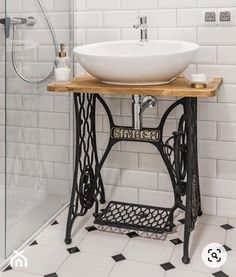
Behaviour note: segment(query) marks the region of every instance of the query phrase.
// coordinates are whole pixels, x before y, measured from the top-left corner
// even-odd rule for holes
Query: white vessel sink
[[[105,83],[123,85],[145,85],[164,84],[173,81],[178,75],[184,71],[191,62],[197,53],[199,48],[197,44],[181,41],[170,41],[154,40],[152,41],[143,42],[137,41],[120,41],[96,43],[77,47],[74,50],[80,64],[87,72],[96,78]]]

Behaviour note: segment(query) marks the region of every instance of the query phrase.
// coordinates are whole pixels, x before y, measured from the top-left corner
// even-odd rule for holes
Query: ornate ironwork
[[[92,208],[93,205],[95,200],[94,197],[94,189],[93,185],[94,175],[93,168],[90,166],[88,166],[82,171],[79,184],[79,190],[78,194],[81,206],[84,210],[88,210],[88,209]]]
[[[169,226],[174,223],[169,221],[171,209],[169,208],[161,208],[143,205],[126,203],[111,201],[106,207],[106,208],[99,213],[96,218],[94,223],[96,224],[114,227],[123,228],[142,231],[154,233],[162,233],[171,231],[170,230]]]
[[[95,180],[95,172],[98,165],[98,158],[96,142],[95,120],[96,106],[96,95],[92,94],[83,94],[75,93],[74,96],[75,113],[76,131],[76,136],[75,147],[76,151],[75,156],[75,163],[72,192],[68,216],[65,242],[68,244],[71,242],[71,232],[74,221],[77,216],[82,216],[87,213],[88,209],[92,208],[95,202],[98,201],[98,197],[100,194],[100,200],[103,204],[105,201],[105,196],[103,184],[100,172],[99,173]]]
[[[190,233],[193,229],[198,216],[201,215],[201,208],[198,169],[197,146],[197,98],[182,98],[171,105],[164,114],[159,124],[156,128],[140,129],[137,134],[131,126],[119,126],[114,123],[112,115],[105,101],[100,95],[90,94],[82,94],[76,93],[74,96],[76,120],[76,147],[75,168],[72,192],[67,224],[67,229],[65,243],[71,243],[71,231],[75,217],[85,215],[89,209],[95,206],[95,222],[99,224],[123,228],[142,230],[157,232],[171,231],[174,225],[173,220],[174,211],[178,208],[185,210],[184,253],[183,260],[184,264],[189,262],[188,246]],[[103,184],[100,172],[105,161],[110,151],[115,144],[121,141],[138,141],[136,140],[152,144],[158,149],[166,166],[171,179],[175,199],[173,207],[169,208],[162,208],[116,202],[110,202],[103,212],[99,212],[99,203],[105,203],[105,197]],[[100,161],[97,154],[95,123],[96,99],[100,102],[106,111],[110,125],[110,135],[107,147]],[[183,114],[179,120],[177,129],[173,132],[172,136],[165,141],[163,137],[163,130],[170,113],[180,105],[183,109]],[[115,135],[113,130],[121,130],[122,134]],[[186,204],[184,205],[182,199],[186,194]],[[148,135],[150,139],[145,139]]]

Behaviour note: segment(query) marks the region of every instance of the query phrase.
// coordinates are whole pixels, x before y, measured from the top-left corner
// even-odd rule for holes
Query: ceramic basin
[[[104,83],[122,85],[152,85],[169,83],[175,79],[178,75],[184,71],[194,58],[198,51],[199,47],[197,44],[181,41],[152,40],[152,41],[143,42],[137,41],[115,41],[98,43],[75,47],[74,52],[77,57],[80,64],[87,72]]]

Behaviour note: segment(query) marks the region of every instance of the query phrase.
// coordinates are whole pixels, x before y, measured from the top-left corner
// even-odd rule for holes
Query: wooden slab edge
[[[131,94],[165,96],[188,97],[211,97],[215,96],[218,90],[223,83],[223,78],[220,77],[214,78],[209,82],[207,88],[201,89],[197,89],[191,88],[190,83],[186,79],[182,77],[178,77],[175,81],[169,84],[157,86],[124,86],[110,85],[99,82],[98,80],[90,76],[83,77],[74,78],[67,84],[53,83],[48,85],[47,90],[53,92],[72,92],[87,93],[112,94],[119,94],[124,95]]]

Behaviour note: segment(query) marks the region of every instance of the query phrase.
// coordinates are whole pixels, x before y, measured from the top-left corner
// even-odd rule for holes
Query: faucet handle
[[[142,25],[142,27],[146,25],[147,27],[147,16],[139,16],[135,18],[139,19],[139,23],[134,25],[133,27],[137,29],[141,27]]]
[[[139,17],[141,16],[138,17],[140,21],[140,24],[147,24],[147,16],[145,16]]]

